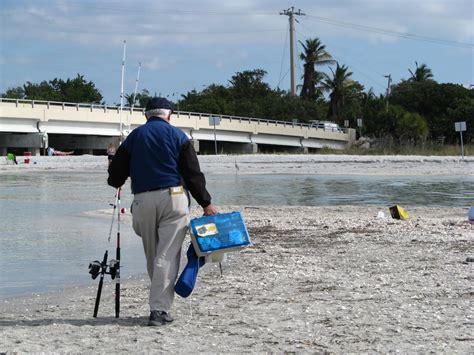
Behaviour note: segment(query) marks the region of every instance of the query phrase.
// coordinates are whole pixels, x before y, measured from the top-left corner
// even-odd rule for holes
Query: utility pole
[[[391,84],[392,80],[391,78],[391,74],[386,75],[384,77],[388,79],[388,83],[386,93],[386,110],[388,113],[389,101],[389,96],[391,92]]]
[[[295,76],[296,72],[295,51],[295,47],[294,34],[295,30],[294,27],[295,15],[300,16],[304,16],[300,9],[296,12],[293,6],[291,8],[282,11],[279,15],[285,15],[289,17],[290,53],[290,63],[291,85],[291,95],[294,96],[296,95],[296,85]]]

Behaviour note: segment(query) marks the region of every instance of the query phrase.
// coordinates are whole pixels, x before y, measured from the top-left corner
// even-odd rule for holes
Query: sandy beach
[[[124,281],[121,319],[113,318],[113,289],[109,283],[105,288],[98,319],[91,318],[97,283],[92,281],[90,287],[77,287],[61,292],[0,301],[0,351],[9,353],[20,352],[242,352],[423,352],[468,353],[474,350],[473,275],[473,263],[465,263],[466,257],[473,256],[474,226],[466,222],[466,209],[409,208],[410,220],[404,221],[376,217],[381,208],[348,206],[328,207],[286,207],[280,208],[235,206],[221,211],[241,210],[246,218],[253,246],[240,252],[230,254],[224,264],[222,278],[215,264],[206,265],[200,275],[197,287],[189,299],[176,298],[174,309],[175,323],[164,327],[147,327],[147,279],[139,277]]]
[[[223,265],[223,276],[215,263],[201,269],[196,289],[189,299],[176,298],[173,311],[176,321],[165,327],[147,327],[148,307],[148,278],[141,274],[122,281],[122,306],[120,319],[114,318],[113,285],[108,282],[104,288],[98,319],[92,317],[98,280],[90,280],[89,286],[77,286],[58,292],[0,299],[0,353],[43,352],[105,353],[114,352],[230,353],[251,352],[325,352],[329,353],[368,352],[416,352],[473,353],[474,349],[473,263],[465,260],[474,256],[474,225],[467,222],[467,208],[436,208],[405,206],[411,217],[405,221],[391,219],[388,209],[377,206],[327,206],[309,207],[219,206],[220,212],[241,211],[246,220],[253,245],[245,250],[229,254]],[[245,174],[330,174],[465,175],[470,179],[474,172],[474,158],[442,157],[371,157],[303,155],[271,156],[200,156],[201,166],[206,173]],[[31,165],[0,165],[0,175],[38,170],[64,171],[104,169],[107,157],[34,157]],[[201,210],[193,209],[192,216],[198,216]],[[124,223],[130,223],[130,216],[124,218]],[[385,218],[377,218],[381,211]],[[92,211],[92,215],[105,212]]]

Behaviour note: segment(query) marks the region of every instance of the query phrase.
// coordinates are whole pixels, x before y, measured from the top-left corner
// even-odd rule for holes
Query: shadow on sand
[[[67,324],[75,326],[100,326],[115,325],[135,327],[136,326],[147,326],[148,317],[126,317],[122,318],[108,317],[99,317],[101,318],[79,319],[56,319],[52,318],[28,320],[8,320],[0,319],[0,327],[29,327],[44,326],[56,324]]]

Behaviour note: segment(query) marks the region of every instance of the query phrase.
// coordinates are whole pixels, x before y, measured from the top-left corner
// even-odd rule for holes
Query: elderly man
[[[217,214],[217,210],[211,203],[211,197],[205,187],[205,178],[200,168],[196,153],[190,141],[183,132],[169,123],[173,108],[172,103],[163,98],[156,97],[147,102],[145,114],[147,119],[146,124],[134,129],[118,149],[109,168],[108,184],[117,188],[123,185],[127,178],[131,176],[131,186],[134,197],[131,209],[133,217],[133,227],[136,234],[142,238],[151,285],[149,298],[150,316],[148,325],[152,326],[166,324],[173,321],[170,311],[174,297],[174,286],[178,272],[182,245],[189,222],[189,209],[188,190],[203,209],[205,215]]]

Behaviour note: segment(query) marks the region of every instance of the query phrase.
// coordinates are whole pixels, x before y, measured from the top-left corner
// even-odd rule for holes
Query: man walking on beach
[[[131,176],[131,185],[134,198],[131,209],[134,230],[142,239],[151,285],[149,298],[150,316],[148,325],[152,326],[166,324],[173,321],[170,311],[174,297],[174,287],[178,272],[182,245],[189,224],[189,203],[187,189],[203,209],[205,215],[217,214],[217,210],[211,203],[211,197],[205,187],[205,178],[200,168],[196,153],[190,141],[182,131],[169,123],[174,105],[166,99],[156,97],[147,102],[145,114],[147,123],[133,130],[117,151],[109,168],[108,184],[117,188],[123,185],[127,178]]]

